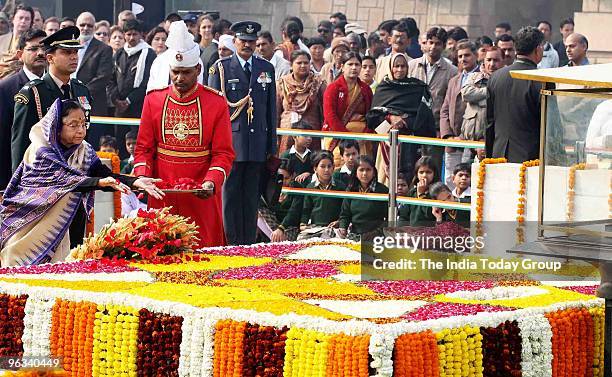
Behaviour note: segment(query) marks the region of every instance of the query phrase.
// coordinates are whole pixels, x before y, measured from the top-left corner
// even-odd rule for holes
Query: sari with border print
[[[88,215],[93,207],[94,193],[73,192],[88,177],[87,173],[93,165],[100,162],[93,148],[85,141],[78,145],[67,148],[59,142],[62,123],[60,118],[62,102],[59,98],[40,121],[32,127],[29,137],[32,143],[25,152],[24,158],[8,185],[0,208],[0,260],[3,266],[37,264],[58,260],[55,254],[61,249],[59,254],[64,255],[69,251],[69,237],[68,230],[79,206],[83,204]]]

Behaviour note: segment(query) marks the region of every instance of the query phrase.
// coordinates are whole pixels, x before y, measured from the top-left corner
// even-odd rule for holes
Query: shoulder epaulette
[[[29,103],[29,99],[28,96],[20,92],[14,96],[14,99],[15,103],[20,103],[24,105],[26,105]]]
[[[30,87],[39,85],[44,82],[42,79],[38,78],[36,79],[34,79],[25,84],[23,88],[21,89],[29,90]]]
[[[204,89],[220,96],[223,96],[223,94],[222,92],[208,86],[204,85],[203,86]]]

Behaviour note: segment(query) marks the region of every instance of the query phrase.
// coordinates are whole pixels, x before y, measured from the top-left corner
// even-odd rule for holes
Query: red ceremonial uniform
[[[191,218],[199,227],[201,247],[226,245],[223,226],[222,211],[222,186],[230,171],[235,156],[232,144],[232,138],[228,107],[225,98],[216,90],[197,84],[193,91],[181,97],[172,85],[164,89],[152,91],[145,97],[135,152],[134,165],[134,175],[158,178],[168,181],[175,181],[181,178],[190,178],[201,184],[205,181],[213,181],[215,186],[215,195],[207,199],[201,199],[191,194],[167,194],[162,201],[149,197],[149,208],[157,208],[172,206],[174,213]]]

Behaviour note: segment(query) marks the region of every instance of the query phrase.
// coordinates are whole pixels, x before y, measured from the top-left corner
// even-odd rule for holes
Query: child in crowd
[[[118,147],[117,142],[115,137],[109,135],[105,135],[100,138],[100,152],[118,154]]]
[[[312,173],[311,153],[310,149],[308,149],[312,142],[312,136],[294,136],[293,138],[294,142],[292,147],[281,155],[281,159],[287,159],[289,164],[289,169],[295,173],[295,181],[303,185],[308,180]],[[312,130],[311,126],[305,122],[302,121],[292,124],[292,129],[303,130]]]
[[[399,172],[397,176],[397,186],[396,190],[397,192],[397,196],[408,196],[409,188],[409,186],[407,178],[405,173],[401,172]]]
[[[331,238],[335,236],[334,229],[337,225],[343,200],[338,198],[310,195],[304,197],[304,203],[301,215],[301,231],[298,236],[298,240],[312,238],[312,237]],[[333,178],[334,161],[333,155],[330,151],[324,150],[313,152],[312,161],[314,168],[314,174],[311,181],[306,187],[310,189],[341,191],[346,191],[346,185],[340,180]]]
[[[469,229],[470,225],[470,212],[468,211],[443,209],[439,207],[432,207],[431,212],[435,219],[437,225],[447,221],[451,221]],[[459,202],[459,199],[454,196],[448,186],[441,182],[435,182],[430,187],[429,194],[432,199],[451,202]]]
[[[279,242],[288,240],[292,241],[296,240],[299,230],[299,223],[301,215],[301,210],[303,206],[303,195],[294,195],[280,194],[277,202],[266,205],[261,202],[258,211],[258,228],[273,242]],[[278,171],[282,178],[281,186],[303,187],[294,180],[295,174],[288,159],[283,159]]]
[[[439,174],[435,163],[431,157],[427,156],[423,156],[416,162],[414,176],[412,182],[412,187],[409,191],[407,196],[415,198],[430,199],[429,188],[432,183],[439,181]],[[435,218],[428,207],[416,205],[406,205],[399,208],[399,221],[408,222],[410,226],[428,226],[434,224]]]
[[[342,238],[347,238],[357,240],[366,235],[382,234],[382,227],[386,219],[388,210],[387,202],[383,201],[378,201],[354,199],[344,199],[342,205],[339,221],[339,228],[338,235]],[[363,193],[381,193],[388,194],[388,188],[377,181],[378,173],[373,159],[369,156],[361,155],[358,159],[352,171],[347,191]]]
[[[346,187],[349,183],[351,171],[352,171],[359,156],[360,151],[358,142],[354,140],[343,140],[339,145],[340,154],[343,161],[343,165],[338,169],[334,172],[333,177],[336,181],[342,181]]]
[[[471,192],[470,188],[471,184],[471,169],[470,164],[466,163],[461,163],[455,166],[453,173],[453,182],[455,187],[452,191],[453,196],[463,202],[469,203],[471,200]]]
[[[128,158],[121,161],[121,174],[131,174],[134,166],[134,152],[137,139],[137,132],[133,131],[129,131],[125,137],[125,146],[130,156]]]

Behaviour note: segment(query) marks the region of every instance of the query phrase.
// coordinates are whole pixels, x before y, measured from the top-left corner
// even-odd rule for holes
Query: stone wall
[[[612,46],[609,41],[612,40],[612,30],[602,26],[607,24],[612,18],[612,0],[583,0],[582,12],[577,12],[575,16],[576,25],[575,31],[585,35],[589,42],[589,46],[588,57],[592,63],[607,63],[612,62]]]
[[[315,35],[318,22],[328,18],[331,13],[340,11],[346,14],[350,22],[357,22],[368,31],[375,30],[380,21],[408,16],[415,18],[422,32],[432,26],[454,27],[461,26],[467,29],[469,36],[493,35],[495,24],[502,21],[509,21],[517,31],[521,25],[533,24],[540,19],[549,20],[553,24],[554,40],[559,40],[558,25],[560,19],[570,16],[583,9],[582,0],[398,0],[223,0],[166,0],[166,11],[181,9],[196,9],[219,10],[223,17],[233,21],[249,19],[261,22],[265,29],[269,29],[276,37],[280,37],[280,24],[287,15],[297,15],[305,22],[305,36]],[[597,2],[597,11],[612,10],[612,0],[583,0],[587,9],[595,9],[593,4]]]

